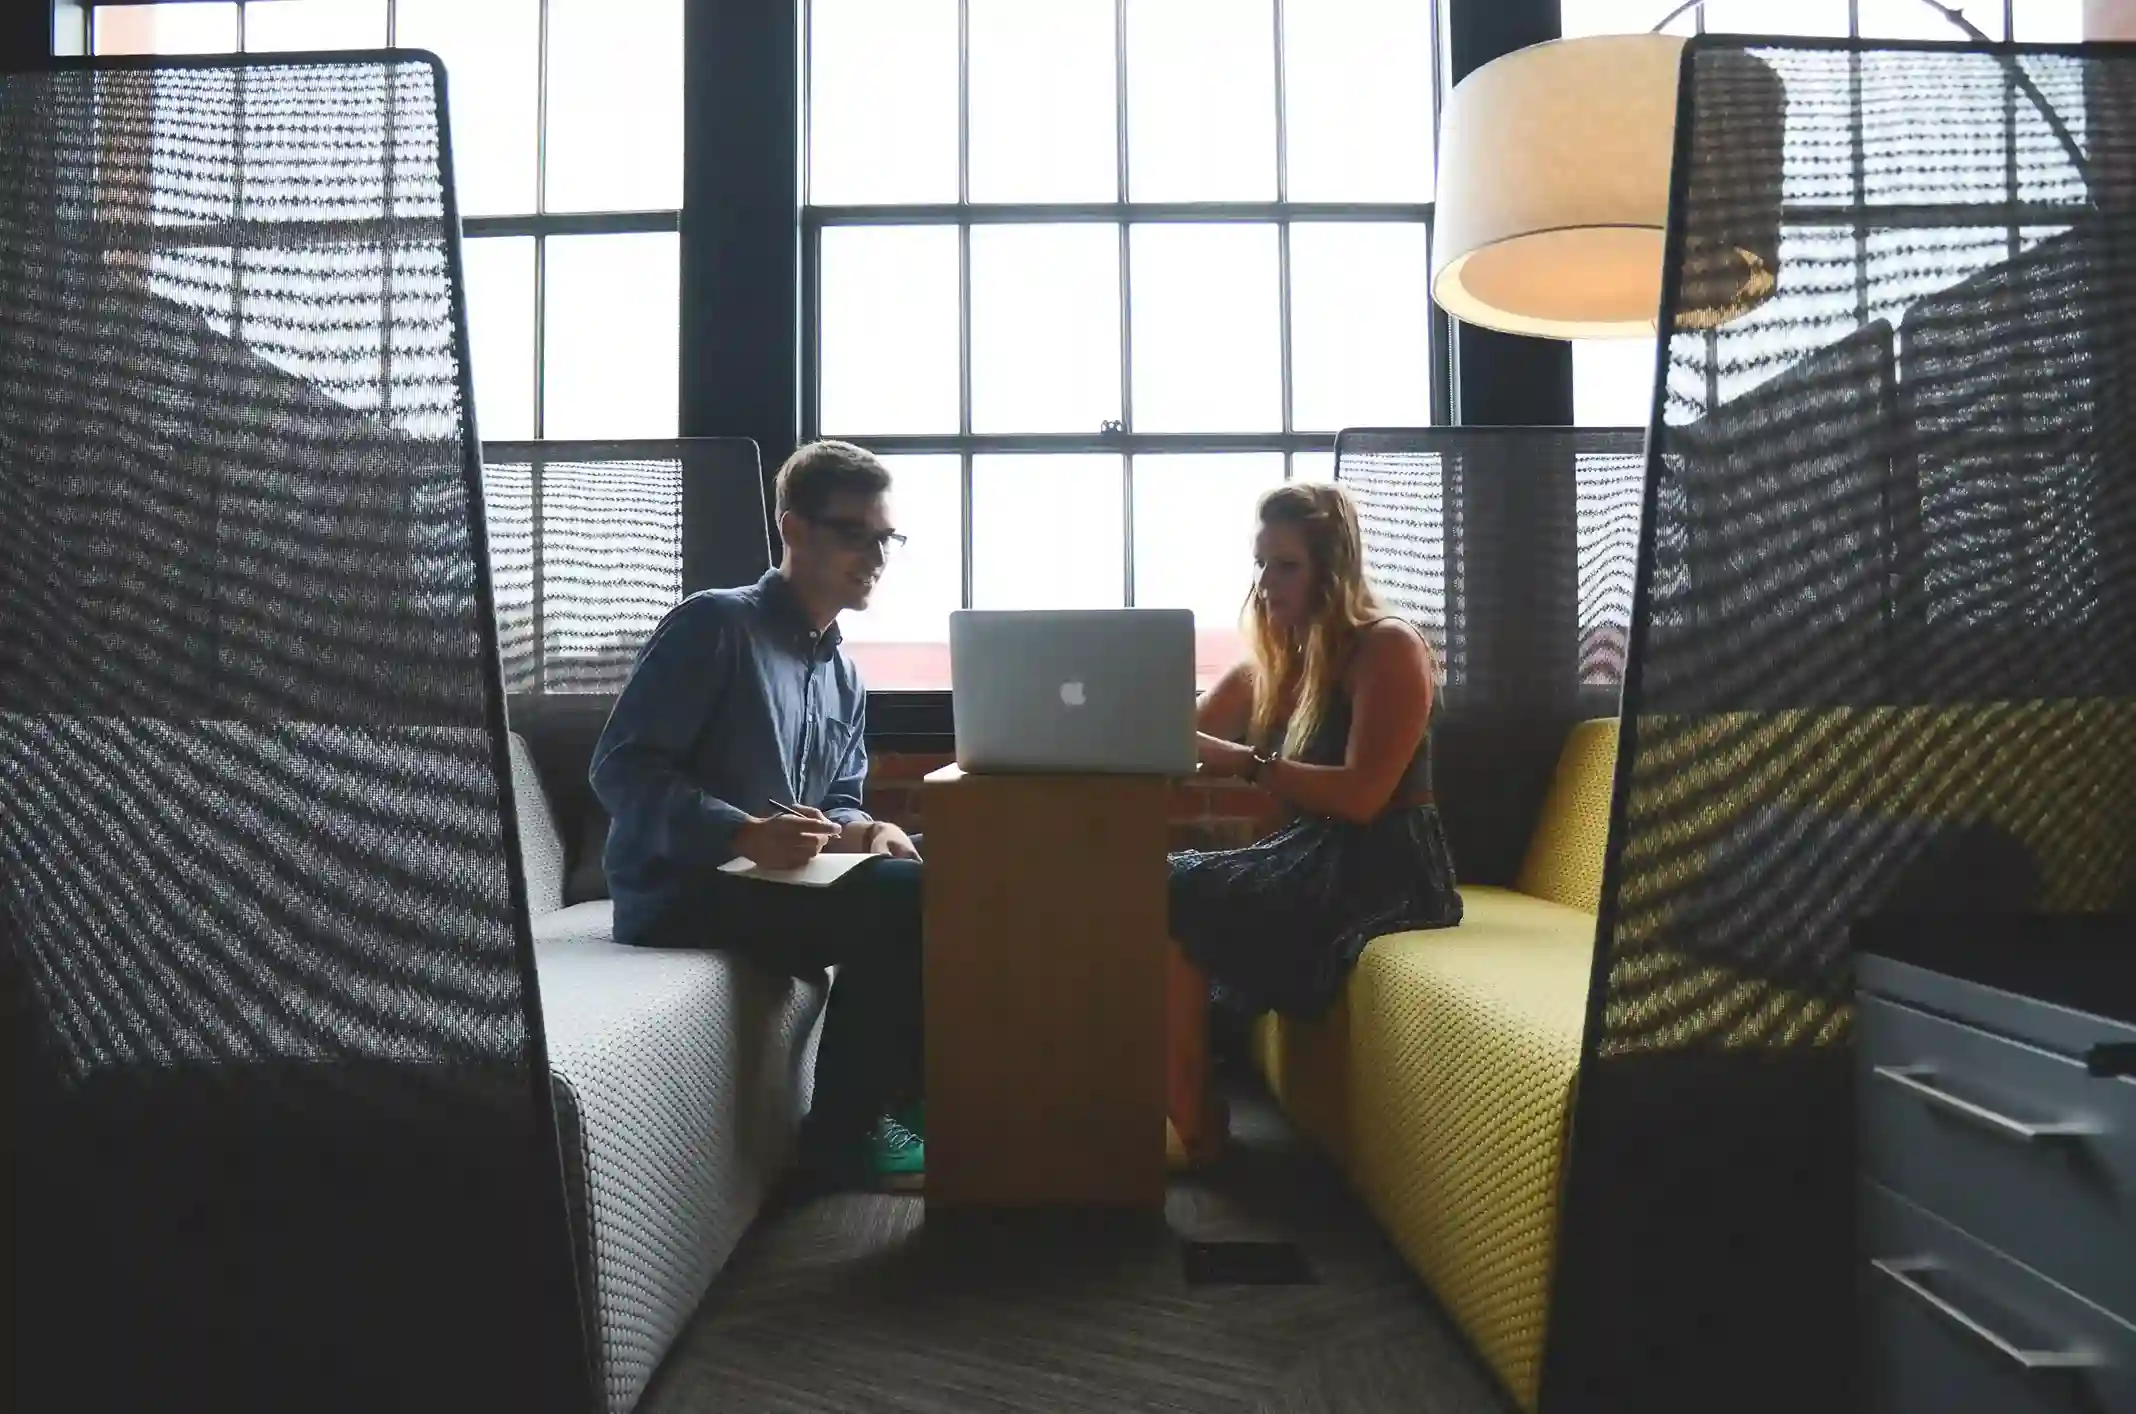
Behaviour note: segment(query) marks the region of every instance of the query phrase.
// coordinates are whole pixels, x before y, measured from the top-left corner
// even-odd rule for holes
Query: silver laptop
[[[1190,775],[1196,770],[1194,616],[1187,610],[1122,609],[1082,611],[955,611],[950,618],[951,664],[957,763],[969,773],[1035,772]]]

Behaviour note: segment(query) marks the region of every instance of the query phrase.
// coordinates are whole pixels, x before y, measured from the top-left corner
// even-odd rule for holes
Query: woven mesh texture
[[[223,68],[10,77],[0,181],[0,374],[9,394],[0,407],[0,573],[10,652],[0,663],[0,752],[17,787],[0,804],[11,915],[73,1072],[169,1057],[369,1056],[521,1063],[525,1034],[501,828],[465,458],[432,73],[425,65],[247,68],[243,73]],[[191,282],[150,275],[165,253]],[[287,993],[307,998],[276,1023]]]
[[[724,953],[637,949],[597,941],[537,948],[551,1064],[577,1111],[580,1149],[565,1160],[581,1168],[607,1409],[622,1414],[634,1405],[655,1368],[755,1215],[785,1162],[807,1103],[823,992],[785,978],[773,978]]]
[[[2136,132],[2090,129],[2091,189],[2012,73],[2067,123],[2136,83],[2136,66],[2041,54],[2006,63],[1988,54],[1781,49],[1744,53],[1720,44],[1696,59],[1689,168],[1678,218],[1691,251],[1727,242],[1778,211],[1780,265],[1771,299],[1716,329],[1682,328],[1670,339],[1664,419],[1656,440],[1654,553],[1644,656],[1626,704],[1637,725],[1603,1050],[1831,1037],[1846,1002],[1843,915],[1804,938],[1797,897],[1846,889],[1861,912],[1940,865],[1927,840],[1798,828],[1760,897],[1720,918],[1679,905],[1715,868],[1752,866],[1723,846],[1766,806],[1811,804],[1833,814],[1927,817],[2008,832],[2034,862],[2037,885],[1994,900],[1948,869],[1940,883],[1968,907],[2102,909],[2130,899],[2136,883],[2136,467],[2127,445],[2136,337],[2136,260],[2110,220],[2112,181],[2135,178]],[[1694,323],[1712,280],[1694,257],[1675,288],[1674,309]],[[1733,119],[1761,101],[1776,73],[1785,91],[1784,121],[1761,133]],[[1682,969],[1705,964],[1736,980],[1718,992],[1684,988]],[[1780,153],[1777,190],[1748,179]],[[1858,186],[1874,217],[1834,207]]]
[[[500,640],[509,691],[613,694],[621,689],[637,653],[665,613],[683,598],[682,465],[679,457],[671,460],[549,461],[541,466],[538,521],[532,462],[487,467]]]
[[[1464,921],[1458,929],[1395,935],[1377,940],[1366,950],[1350,983],[1354,1098],[1353,1177],[1387,1231],[1524,1409],[1535,1409],[1556,1232],[1569,1091],[1578,1068],[1595,932],[1593,915],[1502,889],[1466,888]]]
[[[1705,37],[1688,53],[1661,320],[1668,346],[1649,463],[1648,546],[1623,708],[1629,792],[1613,840],[1603,996],[1576,1122],[1551,1393],[1567,1407],[1823,1408],[1846,1400],[1848,1313],[1827,1297],[1853,1279],[1845,1050],[1851,1019],[1850,923],[1883,912],[1946,914],[1976,939],[2026,936],[2012,914],[2136,905],[2136,382],[2136,249],[2127,238],[2136,171],[2136,54],[1758,42]]]
[[[1427,428],[1344,432],[1338,449],[1337,480],[1358,505],[1368,573],[1390,608],[1426,628],[1441,661],[1449,711],[1569,708],[1577,688],[1613,693],[1622,677],[1638,548],[1639,503],[1643,480],[1640,433],[1618,429]]]
[[[1599,908],[1619,739],[1618,721],[1606,719],[1580,723],[1567,737],[1517,885],[1523,893],[1591,913]]]
[[[0,686],[0,928],[34,999],[35,1082],[60,1197],[127,1215],[69,1256],[63,1308],[111,1349],[139,1350],[132,1372],[87,1369],[87,1380],[139,1378],[166,1402],[240,1405],[298,1364],[310,1389],[404,1407],[419,1379],[439,1398],[546,1386],[525,1407],[569,1403],[577,1354],[558,1172],[542,1159],[546,1123],[522,978],[531,965],[509,875],[506,744],[491,670],[457,315],[456,256],[436,69],[423,61],[91,66],[0,79]],[[473,1307],[454,1358],[426,1377],[375,1353],[387,1332]],[[540,1354],[498,1376],[504,1329]]]
[[[769,567],[769,532],[757,448],[745,438],[699,438],[620,442],[491,443],[486,456],[487,510],[500,649],[508,692],[519,694],[612,695],[621,689],[637,654],[663,615],[691,591],[750,584]]]

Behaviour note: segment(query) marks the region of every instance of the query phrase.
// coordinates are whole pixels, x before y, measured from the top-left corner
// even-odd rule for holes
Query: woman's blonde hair
[[[1263,495],[1256,510],[1260,526],[1291,526],[1300,532],[1311,564],[1312,588],[1308,623],[1300,630],[1285,630],[1271,623],[1258,583],[1248,597],[1245,628],[1256,667],[1250,739],[1266,748],[1287,710],[1281,751],[1290,756],[1308,742],[1326,717],[1361,631],[1384,614],[1364,572],[1360,525],[1354,502],[1334,484],[1292,482]]]

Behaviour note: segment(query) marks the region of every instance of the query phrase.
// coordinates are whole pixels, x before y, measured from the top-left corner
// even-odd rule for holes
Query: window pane
[[[478,432],[487,440],[524,440],[533,438],[534,346],[534,238],[528,237],[467,239],[463,243],[463,264]]]
[[[969,14],[970,189],[973,200],[986,202],[1113,201],[1118,195],[1115,101],[1116,49],[1113,0],[971,0]]]
[[[1127,68],[1131,198],[1136,201],[1265,200],[1276,197],[1274,44],[1272,0],[1127,0]]]
[[[2083,0],[2016,0],[2013,17],[2014,39],[2021,42],[2054,43],[2075,43],[2084,40]]]
[[[235,3],[167,3],[142,6],[100,7],[94,10],[94,51],[99,55],[220,53],[237,49],[237,7]]]
[[[809,141],[808,200],[815,204],[955,201],[958,195],[957,120],[957,8],[955,0],[809,0]]]
[[[1282,453],[1137,456],[1133,465],[1135,604],[1139,607],[1188,608],[1196,614],[1197,680],[1207,687],[1243,655],[1244,641],[1238,627],[1241,610],[1254,578],[1252,555],[1258,497],[1283,481]]]
[[[1429,341],[1428,238],[1425,226],[1387,223],[1342,224],[1309,222],[1291,228],[1294,426],[1300,430],[1336,431],[1349,426],[1411,426],[1431,422]]]
[[[1561,0],[1561,34],[1566,37],[1606,34],[1645,33],[1653,30],[1655,22],[1675,7],[1675,0]],[[1697,11],[1680,16],[1666,27],[1666,33],[1689,35],[1696,31]]]
[[[1119,231],[1112,225],[1075,224],[1040,226],[977,226],[971,234],[973,428],[979,432],[1099,432],[1104,421],[1121,417]]]
[[[1433,189],[1433,7],[1413,0],[1314,0],[1284,8],[1288,197],[1306,201],[1425,201]]]
[[[1653,338],[1613,340],[1574,340],[1571,345],[1574,401],[1574,425],[1585,427],[1647,427],[1650,418],[1657,346]]]
[[[1858,24],[1861,37],[1877,39],[1913,39],[1935,41],[1962,41],[1968,37],[1960,28],[1918,0],[1859,0]],[[1997,41],[2003,38],[2003,0],[1938,0],[1961,11],[1969,22]]]
[[[683,0],[550,0],[545,206],[550,211],[678,210],[682,204],[683,88]]]
[[[1281,425],[1277,238],[1274,226],[1159,224],[1135,226],[1131,233],[1134,427],[1143,432],[1233,432],[1274,430]]]
[[[60,57],[81,57],[89,53],[88,14],[84,0],[56,0],[54,7],[54,55]]]
[[[960,422],[958,250],[956,229],[946,226],[912,227],[830,227],[821,232],[819,425],[827,432],[861,434],[956,432]]]
[[[1324,483],[1336,480],[1336,460],[1334,451],[1317,452],[1298,452],[1291,455],[1291,479],[1297,481],[1320,482]]]
[[[384,48],[387,38],[387,0],[251,0],[245,11],[245,46],[248,52],[295,52],[315,50]]]
[[[889,504],[894,525],[909,541],[888,563],[867,611],[844,617],[841,628],[872,690],[933,690],[948,686],[948,617],[962,602],[962,498],[960,457],[953,455],[883,457],[893,479]]]
[[[1118,455],[998,455],[973,458],[973,606],[990,609],[1117,608],[1124,603],[1124,540],[1122,464]]]
[[[1703,13],[1706,32],[1799,37],[1846,37],[1849,33],[1849,5],[1845,0],[1741,0],[1710,0]]]
[[[545,252],[543,435],[550,438],[651,438],[677,435],[679,289],[678,238],[673,232],[550,237]]]
[[[461,215],[527,214],[535,210],[536,141],[539,56],[539,0],[398,0],[396,38],[399,45],[435,52],[446,66],[456,184]]]

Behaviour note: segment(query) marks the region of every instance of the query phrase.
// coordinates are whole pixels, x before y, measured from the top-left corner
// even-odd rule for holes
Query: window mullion
[[[967,447],[958,453],[960,472],[960,553],[961,570],[960,605],[966,608],[974,607],[974,494],[974,453]]]
[[[1280,428],[1286,435],[1294,430],[1293,389],[1291,223],[1283,213],[1288,204],[1287,115],[1285,21],[1285,0],[1272,0],[1275,122],[1274,128],[1278,242],[1279,366]]]
[[[960,435],[968,439],[974,428],[973,394],[972,225],[965,215],[970,208],[970,0],[958,0],[957,118],[959,309],[959,381]],[[975,563],[974,548],[975,539],[974,456],[967,442],[959,449],[960,579],[960,604],[967,609],[974,606]]]
[[[1120,431],[1131,434],[1134,428],[1133,397],[1132,252],[1131,226],[1123,214],[1118,226],[1118,291],[1120,315]],[[1130,171],[1127,20],[1129,0],[1115,0],[1115,52],[1116,200],[1124,206],[1131,200]],[[1134,454],[1124,450],[1120,457],[1123,543],[1123,603],[1131,608],[1135,603]]]

